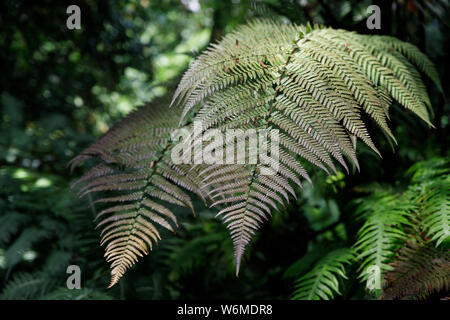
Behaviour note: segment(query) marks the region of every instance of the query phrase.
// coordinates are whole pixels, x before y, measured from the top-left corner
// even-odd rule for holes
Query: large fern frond
[[[337,171],[336,162],[348,170],[348,164],[360,168],[355,154],[357,137],[379,154],[364,121],[364,114],[372,119],[390,138],[394,138],[387,124],[389,107],[392,98],[431,125],[428,114],[429,98],[414,64],[440,86],[436,71],[429,60],[415,47],[393,38],[375,37],[315,26],[301,26],[256,20],[227,35],[219,43],[213,44],[193,62],[183,77],[174,95],[173,102],[183,106],[181,115],[175,109],[145,107],[114,127],[104,136],[72,161],[72,168],[94,156],[100,162],[77,182],[84,184],[79,194],[107,191],[113,194],[98,199],[95,203],[106,203],[110,206],[97,215],[102,231],[102,243],[106,245],[106,256],[112,267],[112,285],[160,238],[156,224],[172,231],[177,219],[166,203],[192,208],[192,202],[184,189],[212,199],[212,206],[224,206],[218,214],[230,230],[235,249],[237,273],[245,249],[254,233],[271,214],[295,195],[295,186],[302,186],[302,179],[310,181],[305,164],[310,163],[329,173]],[[182,165],[174,164],[170,156],[174,143],[170,138],[171,131],[180,126],[192,128],[192,124],[199,123],[201,136],[210,128],[224,132],[229,129],[277,131],[279,136],[267,136],[267,149],[279,142],[278,157],[252,163],[247,160],[252,148],[245,145],[246,154],[233,165],[210,164]],[[190,135],[194,147],[205,142],[194,129]],[[280,166],[267,175],[267,166],[275,163]],[[382,254],[378,254],[378,263],[382,264]]]
[[[293,185],[301,186],[300,179],[310,180],[303,164],[308,162],[328,172],[336,171],[335,160],[347,169],[347,159],[358,168],[354,143],[357,137],[379,154],[371,139],[362,116],[367,114],[389,137],[394,138],[387,124],[389,106],[392,98],[431,125],[427,109],[429,99],[419,74],[412,64],[416,65],[434,80],[439,81],[431,62],[419,50],[391,37],[381,45],[383,39],[341,30],[313,26],[282,25],[269,21],[256,20],[225,36],[219,43],[211,45],[203,54],[194,61],[181,80],[172,102],[182,105],[184,109],[180,123],[192,118],[203,126],[201,130],[203,134],[209,129],[217,129],[223,132],[229,129],[278,130],[280,150],[278,160],[281,170],[270,176],[261,174],[262,162],[231,167],[217,165],[213,174],[206,169],[207,173],[202,175],[204,183],[211,187],[217,201],[212,205],[226,205],[220,212],[231,233],[235,247],[237,272],[245,249],[255,231],[273,210],[277,210],[293,192]],[[194,143],[201,143],[198,135],[193,135]]]

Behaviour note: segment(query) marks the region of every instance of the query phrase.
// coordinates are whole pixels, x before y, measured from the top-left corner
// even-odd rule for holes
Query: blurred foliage
[[[309,21],[360,32],[389,34],[417,45],[437,64],[445,93],[450,91],[448,51],[450,44],[448,0],[349,1],[313,0],[246,1],[242,0],[152,0],[16,1],[0,1],[0,67],[3,75],[0,79],[0,299],[212,299],[287,299],[294,293],[293,281],[318,268],[318,263],[334,250],[345,247],[355,242],[360,224],[354,222],[353,210],[346,205],[380,187],[393,192],[404,190],[412,178],[415,185],[431,180],[435,163],[419,162],[437,157],[444,163],[439,174],[448,174],[450,105],[434,86],[428,83],[436,129],[430,130],[408,114],[393,111],[391,127],[399,145],[392,148],[386,141],[375,137],[384,159],[379,158],[363,146],[358,148],[360,162],[365,164],[359,173],[326,177],[319,172],[313,177],[314,187],[307,186],[295,203],[273,217],[272,222],[261,230],[245,257],[245,265],[238,278],[234,277],[232,247],[226,229],[215,220],[213,212],[206,210],[184,220],[175,236],[161,242],[149,257],[133,268],[115,288],[108,290],[108,266],[102,259],[103,249],[98,246],[98,235],[92,220],[96,210],[90,199],[78,200],[70,190],[70,183],[82,174],[80,170],[71,175],[65,167],[68,161],[125,114],[156,97],[168,94],[190,62],[209,43],[248,19],[264,16],[280,21],[303,23]],[[341,299],[370,298],[356,276],[350,276],[341,288]],[[382,11],[382,30],[366,29],[367,5],[378,4]],[[81,290],[68,290],[66,269],[69,264],[80,265],[82,272]],[[81,30],[67,30],[66,7],[75,3],[81,7]],[[404,176],[409,167],[417,162],[424,170],[411,170]],[[358,272],[350,265],[348,274],[354,275]],[[371,135],[381,134],[370,128]]]

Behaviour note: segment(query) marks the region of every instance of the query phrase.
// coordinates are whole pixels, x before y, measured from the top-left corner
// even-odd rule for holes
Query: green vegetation
[[[46,4],[23,4],[5,0],[0,6],[0,21],[5,27],[0,34],[1,93],[0,168],[0,299],[200,299],[441,299],[448,296],[450,212],[449,110],[444,95],[448,90],[448,4],[444,1],[393,1],[381,2],[382,30],[367,30],[365,22],[369,1],[261,1],[255,2],[233,1],[175,1],[105,1],[81,1],[82,30],[67,30],[64,2],[58,12]],[[189,126],[194,119],[206,121],[210,128],[279,128],[283,133],[280,175],[266,180],[256,166],[209,169],[205,166],[174,165],[170,160],[170,132],[180,126]],[[82,268],[81,291],[66,288],[66,266],[74,264]],[[111,271],[99,239],[108,246],[106,257],[112,265],[112,288],[107,289]],[[209,43],[221,40],[221,47],[201,53]],[[297,146],[299,140],[312,147],[306,150]],[[118,224],[108,217],[123,215]],[[220,210],[225,224],[215,217]],[[258,87],[257,98],[248,93]]]

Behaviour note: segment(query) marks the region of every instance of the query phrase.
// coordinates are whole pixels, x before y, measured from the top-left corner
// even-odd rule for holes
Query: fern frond
[[[37,272],[38,273],[19,273],[14,276],[12,280],[9,281],[3,290],[0,296],[1,300],[20,300],[35,299],[45,295],[48,291],[54,284],[54,280],[50,279],[45,275],[41,273]]]
[[[439,76],[433,64],[426,55],[421,52],[417,47],[409,43],[401,41],[393,37],[387,36],[373,36],[373,40],[376,41],[376,44],[383,47],[387,49],[392,48],[399,52],[405,56],[424,73],[431,79],[443,94],[443,89],[440,81]]]
[[[295,286],[295,291],[293,297],[294,300],[326,300],[333,299],[336,294],[340,295],[338,277],[347,279],[345,272],[345,265],[351,263],[354,258],[354,254],[352,250],[347,248],[333,250],[318,261],[313,268],[298,280]]]
[[[10,239],[28,219],[28,218],[25,214],[21,214],[13,211],[0,217],[0,246],[4,246]]]
[[[419,199],[422,207],[420,214],[423,217],[422,224],[427,233],[427,236],[431,238],[432,241],[436,241],[436,246],[438,246],[442,243],[450,238],[450,175],[447,175],[440,179],[434,179],[430,184],[426,184],[425,188],[426,190],[424,196]]]
[[[348,170],[347,160],[358,168],[354,139],[358,138],[379,154],[367,130],[363,115],[368,115],[392,139],[396,141],[387,124],[389,106],[392,98],[415,114],[431,126],[427,108],[429,100],[418,71],[414,69],[413,64],[439,84],[432,63],[414,47],[392,38],[382,45],[376,45],[381,39],[346,31],[309,25],[279,24],[265,20],[256,20],[226,35],[219,43],[212,45],[194,61],[183,77],[176,91],[172,102],[183,106],[180,124],[190,119],[202,124],[202,134],[211,128],[224,132],[229,129],[279,130],[279,162],[282,169],[267,179],[261,178],[262,163],[249,164],[227,171],[226,165],[218,168],[222,174],[214,176],[203,175],[203,182],[214,190],[214,205],[226,205],[220,214],[230,230],[235,247],[237,273],[244,250],[252,236],[266,218],[289,198],[295,185],[301,186],[301,178],[309,180],[308,174],[301,163],[308,162],[329,173],[337,171],[335,161]],[[384,266],[383,249],[379,249],[377,263]],[[198,137],[192,136],[194,143],[200,144]],[[394,236],[395,230],[388,230]]]
[[[25,228],[9,247],[7,249],[5,253],[6,263],[7,271],[8,269],[7,276],[15,265],[19,263],[22,259],[22,255],[25,250],[32,248],[34,244],[44,239],[49,238],[50,234],[49,230],[45,228],[40,227],[40,228],[32,226],[33,227]]]
[[[450,175],[450,159],[446,158],[434,158],[424,161],[418,162],[409,168],[406,174],[407,176],[411,177],[411,182],[416,184],[421,183],[427,183],[428,181],[432,181],[437,177],[441,176]]]
[[[232,172],[223,175],[213,183],[210,193],[213,199],[220,197],[219,199],[213,202],[212,206],[227,204],[226,208],[221,210],[217,215],[221,217],[223,221],[227,226],[230,232],[235,250],[236,264],[236,274],[238,274],[243,253],[252,236],[259,227],[263,220],[267,220],[271,212],[268,207],[277,208],[275,201],[282,201],[280,197],[274,192],[267,189],[255,176],[258,170],[254,169],[254,175],[250,176],[248,171],[241,166],[232,166],[234,170]],[[241,189],[236,189],[236,182]],[[224,179],[227,179],[226,184],[223,184]]]
[[[359,261],[359,268],[361,280],[367,280],[370,275],[366,272],[371,266],[376,266],[380,272],[380,278],[385,271],[393,270],[389,263],[391,262],[395,252],[407,238],[404,228],[410,224],[408,217],[415,206],[398,195],[390,195],[386,193],[380,193],[363,199],[356,212],[357,219],[364,222],[357,235],[357,240],[353,247],[357,253],[356,261]]]
[[[380,299],[421,299],[425,298],[434,292],[439,292],[441,291],[448,292],[450,285],[450,252],[447,250],[443,251],[436,249],[429,245],[410,242],[400,250],[399,255],[391,265],[393,270],[385,274],[386,283]]]
[[[412,166],[407,172],[407,176],[411,176],[411,185],[406,195],[417,204],[415,217],[419,228],[419,233],[423,233],[421,238],[427,238],[432,241],[438,246],[449,239],[450,235],[450,172],[449,159],[445,158],[436,158],[425,161],[419,162]]]
[[[111,287],[119,280],[128,269],[138,261],[139,257],[146,255],[161,238],[159,229],[163,228],[174,232],[178,220],[168,205],[172,204],[194,210],[188,191],[198,192],[197,182],[193,171],[190,175],[188,168],[172,164],[170,157],[170,151],[173,145],[170,135],[175,128],[177,121],[164,105],[160,106],[150,105],[138,110],[117,124],[105,135],[71,161],[72,168],[92,157],[96,157],[100,162],[77,181],[73,186],[83,185],[78,192],[80,196],[101,192],[102,196],[94,201],[108,206],[99,212],[95,219],[98,223],[96,228],[101,228],[101,244],[106,246],[105,258],[111,265]],[[105,197],[105,192],[110,194]]]
[[[112,285],[136,262],[139,256],[145,255],[160,238],[157,226],[173,231],[178,221],[168,205],[173,204],[193,209],[187,190],[213,201],[212,206],[223,206],[219,214],[230,231],[234,246],[237,274],[246,247],[261,224],[296,194],[295,187],[302,187],[302,180],[311,181],[304,163],[310,163],[328,173],[337,172],[336,162],[348,170],[349,165],[359,168],[356,153],[356,142],[358,138],[379,154],[366,126],[364,114],[373,120],[391,140],[396,141],[387,124],[389,107],[392,98],[431,126],[428,111],[429,99],[416,66],[440,86],[436,71],[431,63],[416,47],[392,38],[388,39],[310,25],[281,24],[266,20],[255,20],[225,36],[220,42],[213,44],[193,62],[183,77],[171,102],[183,106],[181,110],[146,107],[132,114],[74,159],[71,164],[72,168],[95,156],[98,163],[74,185],[82,184],[80,195],[96,192],[109,192],[95,202],[107,205],[97,216],[102,232],[102,243],[106,245],[106,256],[112,267]],[[232,165],[176,165],[169,155],[174,145],[169,133],[181,126],[192,129],[192,123],[202,123],[200,135],[213,128],[223,133],[229,129],[278,132],[278,137],[267,137],[267,148],[279,142],[279,157],[251,163],[247,155],[254,151],[254,146],[244,146],[245,154]],[[387,269],[387,250],[404,235],[390,224],[385,214],[369,214],[356,249],[371,248],[362,265],[364,269],[371,262]],[[194,129],[189,138],[194,148],[206,144]],[[403,214],[396,214],[394,226],[405,224]],[[278,164],[278,170],[264,175],[270,164]],[[237,139],[246,139],[238,134]]]

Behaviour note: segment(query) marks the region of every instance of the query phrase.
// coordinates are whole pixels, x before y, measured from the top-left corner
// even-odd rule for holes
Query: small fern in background
[[[381,299],[423,299],[434,293],[449,291],[450,283],[450,251],[437,249],[429,245],[410,241],[399,251],[398,256],[392,264],[392,270],[385,275],[385,282]]]
[[[426,236],[430,238],[432,241],[436,241],[436,246],[439,246],[443,242],[447,240],[450,236],[450,175],[447,175],[439,179],[435,179],[428,183],[424,186],[423,197],[418,200],[422,210],[421,213],[421,217],[423,217],[422,226],[426,232]]]
[[[353,248],[357,253],[353,259],[349,256],[342,260],[334,260],[326,256],[315,264],[305,275],[300,277],[295,287],[294,299],[330,298],[338,294],[336,273],[341,281],[345,278],[344,264],[354,265],[362,281],[368,284],[368,291],[372,291],[375,297],[382,299],[423,299],[433,294],[444,295],[448,293],[450,282],[450,236],[444,232],[450,227],[448,218],[450,201],[448,194],[450,189],[449,178],[449,160],[439,158],[417,163],[408,170],[407,174],[411,180],[409,185],[404,192],[385,192],[386,188],[380,188],[368,196],[353,201],[357,206],[354,214],[360,226]],[[379,288],[370,288],[369,282],[373,280],[367,270],[376,267],[379,271]],[[321,295],[312,296],[311,284],[320,283],[325,274],[328,280],[321,289]],[[436,194],[445,193],[437,202]],[[335,250],[329,253],[333,258]]]
[[[328,300],[333,298],[335,294],[341,294],[339,290],[339,278],[346,279],[345,270],[345,264],[349,264],[354,258],[354,252],[350,249],[345,248],[332,251],[316,263],[313,269],[300,278],[295,286],[295,291],[293,297],[296,300]]]
[[[6,286],[3,290],[0,296],[1,300],[33,299],[44,296],[49,290],[53,285],[51,279],[42,274],[38,273],[17,273],[14,277]]]
[[[6,248],[0,251],[0,264],[1,280],[0,300],[43,299],[49,296],[69,299],[75,296],[80,299],[102,299],[110,296],[97,289],[105,287],[105,282],[95,281],[95,277],[104,272],[100,253],[97,249],[97,240],[95,232],[91,227],[91,218],[89,211],[81,210],[81,203],[71,194],[67,182],[57,176],[49,175],[43,175],[35,170],[11,167],[0,169],[0,210],[3,214],[0,218],[0,248]],[[85,280],[92,274],[91,282],[83,283],[83,292],[87,295],[79,295],[66,288],[67,275],[66,270],[70,264],[83,264],[83,275]]]
[[[357,236],[357,240],[354,247],[358,254],[357,260],[361,261],[359,269],[362,280],[366,281],[370,275],[367,272],[368,268],[374,266],[382,272],[393,269],[387,264],[392,258],[396,249],[400,248],[402,244],[408,237],[404,228],[410,224],[408,217],[411,213],[413,205],[398,195],[391,195],[387,193],[380,192],[371,197],[361,199],[360,204],[356,213],[357,221],[363,221],[363,225],[359,230]]]

